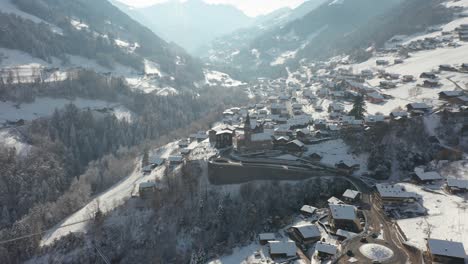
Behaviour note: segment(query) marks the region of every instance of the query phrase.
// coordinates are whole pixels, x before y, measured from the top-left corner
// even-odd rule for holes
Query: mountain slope
[[[197,61],[193,59],[181,48],[167,43],[152,32],[133,20],[114,6],[105,0],[81,0],[71,1],[49,0],[11,0],[15,5],[24,12],[35,16],[59,28],[62,32],[54,32],[45,24],[38,24],[32,21],[15,16],[3,14],[1,16],[5,30],[0,41],[0,46],[7,48],[22,50],[32,55],[49,61],[53,58],[59,58],[66,62],[68,55],[75,55],[98,61],[102,65],[112,69],[116,63],[131,67],[140,72],[145,69],[145,60],[150,60],[157,63],[160,71],[174,77],[179,85],[190,85],[195,80],[199,80],[204,76]]]
[[[151,29],[157,34],[168,41],[172,41],[192,52],[201,46],[205,45],[215,38],[231,32],[235,30],[249,25],[253,20],[241,11],[230,5],[212,4],[208,4],[201,0],[189,0],[184,2],[176,1],[170,1],[143,8],[133,9],[125,8],[121,9],[137,20]],[[122,8],[122,3],[117,5]]]

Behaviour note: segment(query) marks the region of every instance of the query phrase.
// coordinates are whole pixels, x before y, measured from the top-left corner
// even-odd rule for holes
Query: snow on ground
[[[73,100],[58,98],[40,97],[35,99],[35,101],[31,103],[26,103],[18,104],[8,101],[4,102],[0,102],[0,124],[6,123],[8,121],[17,121],[21,119],[29,121],[42,117],[49,116],[53,113],[55,109],[60,109],[71,103],[82,109],[88,108],[93,109],[114,108],[116,117],[120,119],[129,117],[132,115],[130,111],[122,106],[118,106],[114,103],[111,103],[99,100],[94,100],[78,98]]]
[[[287,51],[278,56],[275,60],[270,63],[271,66],[280,65],[284,64],[287,60],[295,58],[298,50],[294,50],[296,51]]]
[[[243,264],[252,263],[255,259],[263,262],[257,262],[258,263],[266,263],[266,257],[264,257],[268,255],[268,251],[267,246],[262,246],[257,243],[252,243],[250,245],[238,248],[233,249],[233,253],[230,255],[224,256],[209,262],[206,264]],[[258,253],[259,258],[255,257],[255,252],[259,252]],[[265,259],[264,261],[261,259]]]
[[[375,244],[365,244],[360,247],[359,251],[366,257],[373,261],[378,261],[382,262],[387,260],[393,257],[393,251],[389,248],[381,245]]]
[[[139,158],[135,162],[135,169],[133,173],[106,191],[96,197],[84,207],[79,210],[67,218],[59,224],[50,230],[42,237],[41,244],[43,246],[49,245],[58,239],[70,233],[82,232],[86,232],[87,220],[91,219],[95,212],[98,204],[100,209],[103,213],[109,212],[129,199],[136,186],[143,182],[154,180],[159,177],[162,177],[164,169],[163,167],[158,168],[149,175],[143,177],[141,170],[141,162]],[[173,142],[162,147],[152,152],[153,157],[166,158],[178,147],[177,143]]]
[[[352,162],[350,163],[360,164],[360,168],[359,172],[364,172],[367,168],[367,155],[362,154],[358,156],[355,155],[350,152],[349,148],[346,144],[342,139],[336,139],[323,142],[319,144],[311,145],[307,145],[308,149],[304,156],[307,156],[313,153],[316,153],[322,156],[321,164],[322,163],[333,166],[341,161]]]
[[[407,183],[402,183],[408,192],[414,192],[422,196],[422,204],[428,211],[428,216],[397,220],[398,223],[408,238],[410,243],[415,245],[422,250],[426,250],[425,240],[430,232],[430,238],[440,239],[444,239],[462,242],[468,252],[468,210],[467,195],[462,196],[448,194],[442,191],[440,184],[432,186],[419,186]],[[436,193],[426,191],[422,188],[429,188]]]
[[[73,19],[71,19],[70,22],[73,27],[78,30],[87,29],[90,27],[86,24],[80,21]]]
[[[236,80],[232,79],[228,74],[217,71],[208,70],[204,70],[205,77],[205,81],[209,86],[222,85],[220,86],[230,87],[234,87],[239,86],[244,84],[243,82]]]
[[[1,145],[8,148],[15,148],[16,150],[17,155],[22,156],[26,156],[29,152],[30,151],[32,146],[21,141],[20,137],[16,134],[20,132],[15,133],[14,129],[2,129],[4,130],[0,130],[0,145]]]

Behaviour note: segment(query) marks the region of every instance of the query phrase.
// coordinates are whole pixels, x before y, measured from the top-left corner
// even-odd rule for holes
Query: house
[[[315,212],[317,209],[318,208],[308,205],[303,205],[300,210],[301,214],[303,214],[305,216],[312,216]]]
[[[354,190],[348,189],[343,193],[342,197],[344,201],[350,202],[354,202],[358,201],[361,197],[361,192]]]
[[[386,60],[376,60],[376,65],[379,66],[384,66],[389,64],[390,63]]]
[[[460,91],[443,91],[439,93],[439,99],[449,101],[453,101],[458,97],[463,95],[464,94]]]
[[[330,211],[329,218],[329,222],[331,226],[334,230],[342,229],[355,232],[359,232],[361,230],[361,226],[359,220],[357,216],[357,210],[355,206],[342,204],[329,204]]]
[[[468,96],[460,96],[455,99],[455,100],[457,104],[464,105],[464,106],[468,105]]]
[[[441,175],[437,172],[434,171],[426,172],[421,168],[415,168],[414,171],[414,177],[417,182],[422,183],[427,183],[435,181],[441,180],[443,179]]]
[[[385,101],[385,99],[380,93],[374,92],[372,93],[367,94],[367,99],[370,103],[377,104],[381,103]]]
[[[223,130],[216,132],[215,138],[216,136],[215,143],[215,147],[220,149],[232,146],[233,142],[233,136],[234,132],[230,130]]]
[[[343,112],[345,110],[344,106],[335,102],[334,102],[330,104],[328,108],[328,112]]]
[[[446,187],[449,192],[454,194],[459,193],[464,193],[468,191],[468,180],[463,179],[449,178],[447,180]]]
[[[336,255],[337,249],[338,248],[334,245],[327,243],[319,241],[316,245],[315,248],[315,253],[318,257],[322,259],[326,258],[330,258]]]
[[[149,164],[151,165],[144,166],[142,169],[143,174],[147,175],[151,173],[156,166],[152,165],[154,164]]]
[[[190,143],[191,142],[187,139],[183,139],[179,141],[178,144],[179,148],[187,148]]]
[[[364,118],[367,125],[373,125],[371,124],[381,123],[385,121],[385,116],[381,115],[369,115]]]
[[[345,204],[344,202],[337,198],[333,196],[327,200],[328,204]]]
[[[291,141],[286,144],[286,148],[288,151],[295,152],[300,152],[304,150],[305,148],[305,144],[299,140],[296,139],[296,140]]]
[[[441,64],[443,65],[439,65],[439,70],[442,71],[451,71],[456,72],[457,70],[456,68],[448,64]]]
[[[182,156],[178,155],[173,155],[168,157],[168,161],[170,166],[175,166],[183,163],[184,160]]]
[[[359,170],[360,166],[360,165],[354,162],[347,161],[343,161],[343,160],[336,164],[335,165],[336,168],[347,172],[350,174],[357,170]]]
[[[433,262],[434,263],[461,264],[465,263],[466,254],[462,243],[458,242],[428,238],[427,241],[427,250]]]
[[[411,82],[415,81],[415,77],[412,75],[403,75],[402,77],[402,81],[405,82]]]
[[[296,257],[296,254],[297,248],[295,242],[291,241],[279,242],[281,241],[271,241],[268,243],[269,247],[270,256],[272,259]]]
[[[395,59],[394,60],[394,64],[401,64],[405,61],[403,59],[397,58]]]
[[[439,87],[441,85],[437,80],[429,79],[428,80],[424,80],[423,85],[423,87],[430,88]]]
[[[313,161],[318,161],[322,160],[323,157],[319,154],[316,152],[312,152],[314,153],[309,154],[309,158]]]
[[[424,113],[428,112],[431,108],[431,107],[424,103],[410,103],[412,104],[408,104],[406,107],[408,111],[408,112],[415,113]]]
[[[377,194],[378,192],[378,197],[382,203],[386,204],[390,204],[409,203],[416,201],[418,197],[415,193],[407,192],[403,185],[395,184],[376,184]]]
[[[191,150],[192,149],[187,148],[183,148],[180,150],[180,154],[184,156],[186,156],[190,154]]]
[[[399,121],[397,120],[407,119],[408,117],[408,112],[402,111],[394,111],[396,112],[392,112],[390,113],[390,117],[392,120]]]
[[[269,243],[270,241],[274,241],[276,240],[275,235],[274,233],[262,233],[260,234],[259,235],[259,242],[261,245],[265,245]]]
[[[420,78],[431,79],[437,79],[437,75],[435,73],[429,72],[423,72],[422,74],[421,72]]]
[[[306,224],[304,225],[294,226],[290,228],[292,239],[297,241],[298,243],[303,244],[305,245],[314,243],[320,240],[321,236],[321,233],[319,229],[316,225],[312,224]]]
[[[380,87],[382,87],[384,89],[390,89],[395,88],[397,87],[396,83],[395,83],[391,81],[380,81]]]
[[[144,183],[140,183],[139,186],[138,191],[139,189],[139,195],[141,199],[147,199],[152,197],[156,194],[158,190],[161,190],[161,185],[155,182],[142,182]]]

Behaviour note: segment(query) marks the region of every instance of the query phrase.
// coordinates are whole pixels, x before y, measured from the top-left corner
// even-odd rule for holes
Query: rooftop
[[[356,213],[356,209],[355,207],[351,205],[337,204],[329,204],[330,209],[332,216],[334,219],[347,220],[355,220],[357,217]]]
[[[273,254],[284,254],[289,257],[297,256],[296,255],[296,246],[295,242],[291,241],[282,242],[278,241],[273,241],[269,242],[270,249],[270,253]]]
[[[464,258],[467,256],[466,255],[463,244],[459,242],[449,241],[445,240],[433,239],[430,238],[427,240],[428,250],[434,255],[453,257],[460,258]]]
[[[337,247],[334,245],[326,243],[320,241],[316,243],[315,249],[316,251],[326,253],[331,255],[335,255],[337,250]]]
[[[294,226],[292,227],[297,230],[301,234],[304,239],[321,237],[321,233],[319,229],[316,225],[310,224],[304,224],[306,225]]]

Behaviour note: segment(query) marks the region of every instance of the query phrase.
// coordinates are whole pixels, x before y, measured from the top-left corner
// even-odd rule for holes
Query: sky
[[[241,10],[248,15],[253,17],[259,15],[266,14],[283,7],[288,7],[295,8],[306,0],[204,0],[205,2],[215,4],[229,4],[234,6]],[[119,1],[131,6],[138,7],[142,7],[147,6],[158,3],[164,2],[169,0],[119,0]]]

